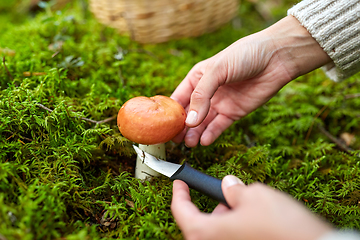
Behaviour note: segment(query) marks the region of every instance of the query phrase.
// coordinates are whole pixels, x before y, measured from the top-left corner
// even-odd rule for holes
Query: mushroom
[[[166,160],[165,143],[169,141],[182,131],[185,126],[186,113],[183,107],[176,101],[166,96],[157,95],[149,98],[147,97],[141,96],[133,98],[124,103],[118,113],[117,124],[122,135],[128,139],[139,144],[139,148],[161,159]],[[159,174],[144,164],[138,155],[136,162],[135,177],[142,180],[151,180],[152,176],[159,176]]]

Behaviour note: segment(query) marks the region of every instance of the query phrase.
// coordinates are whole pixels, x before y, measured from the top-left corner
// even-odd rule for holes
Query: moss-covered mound
[[[155,45],[141,45],[98,23],[84,6],[85,1],[75,1],[59,12],[47,8],[29,16],[18,12],[18,0],[0,4],[1,17],[0,50],[1,59],[0,74],[0,239],[85,239],[128,238],[182,239],[181,233],[174,221],[170,209],[172,182],[164,176],[144,184],[133,178],[135,155],[128,140],[121,136],[116,125],[116,115],[123,102],[135,96],[170,95],[194,64],[216,53],[238,39],[265,27],[286,14],[286,8],[296,1],[287,1],[272,10],[273,17],[267,18],[265,13],[257,10],[257,3],[244,1],[234,22],[213,33],[193,39],[183,39]],[[179,163],[185,160],[195,167],[219,178],[232,173],[248,183],[260,181],[290,194],[339,227],[360,229],[360,170],[359,166],[360,130],[360,82],[359,74],[341,83],[333,83],[319,70],[295,80],[287,86],[268,103],[232,126],[211,146],[188,149],[182,144],[168,143],[168,160]],[[211,211],[218,203],[192,190],[193,201],[204,211]]]

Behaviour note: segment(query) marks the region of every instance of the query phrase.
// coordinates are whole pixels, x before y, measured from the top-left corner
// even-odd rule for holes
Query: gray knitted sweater
[[[347,78],[360,71],[360,0],[304,0],[288,10],[288,14],[296,17],[299,21],[309,32],[312,36],[320,45],[333,61],[333,62],[323,67],[328,76],[333,80],[338,81]]]

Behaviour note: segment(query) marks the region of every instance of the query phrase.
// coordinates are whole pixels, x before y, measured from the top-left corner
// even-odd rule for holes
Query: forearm
[[[292,79],[307,73],[324,65],[332,61],[331,59],[318,43],[294,16],[287,16],[264,31],[271,36],[274,43],[274,54],[281,59],[291,78]]]

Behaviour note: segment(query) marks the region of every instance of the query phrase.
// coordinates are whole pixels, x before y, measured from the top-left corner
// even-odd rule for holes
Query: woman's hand
[[[220,203],[211,214],[203,213],[191,202],[188,187],[185,183],[179,180],[175,180],[173,184],[173,197],[171,208],[173,215],[185,238],[189,240],[194,239],[225,239],[229,240],[233,239],[252,240],[314,240],[325,234],[333,230],[329,225],[315,216],[301,204],[283,193],[258,183],[246,186],[236,177],[229,175],[224,178],[222,182],[222,189],[227,202],[232,209],[229,209]]]
[[[318,44],[293,16],[288,16],[272,26],[262,31],[239,40],[214,56],[195,65],[174,92],[171,97],[178,101],[188,112],[186,123],[190,130],[184,131],[173,140],[178,143],[184,139],[187,146],[192,147],[196,146],[199,141],[203,145],[209,145],[227,128],[235,121],[245,116],[266,102],[291,80],[301,75],[311,71],[327,63],[331,60]]]

